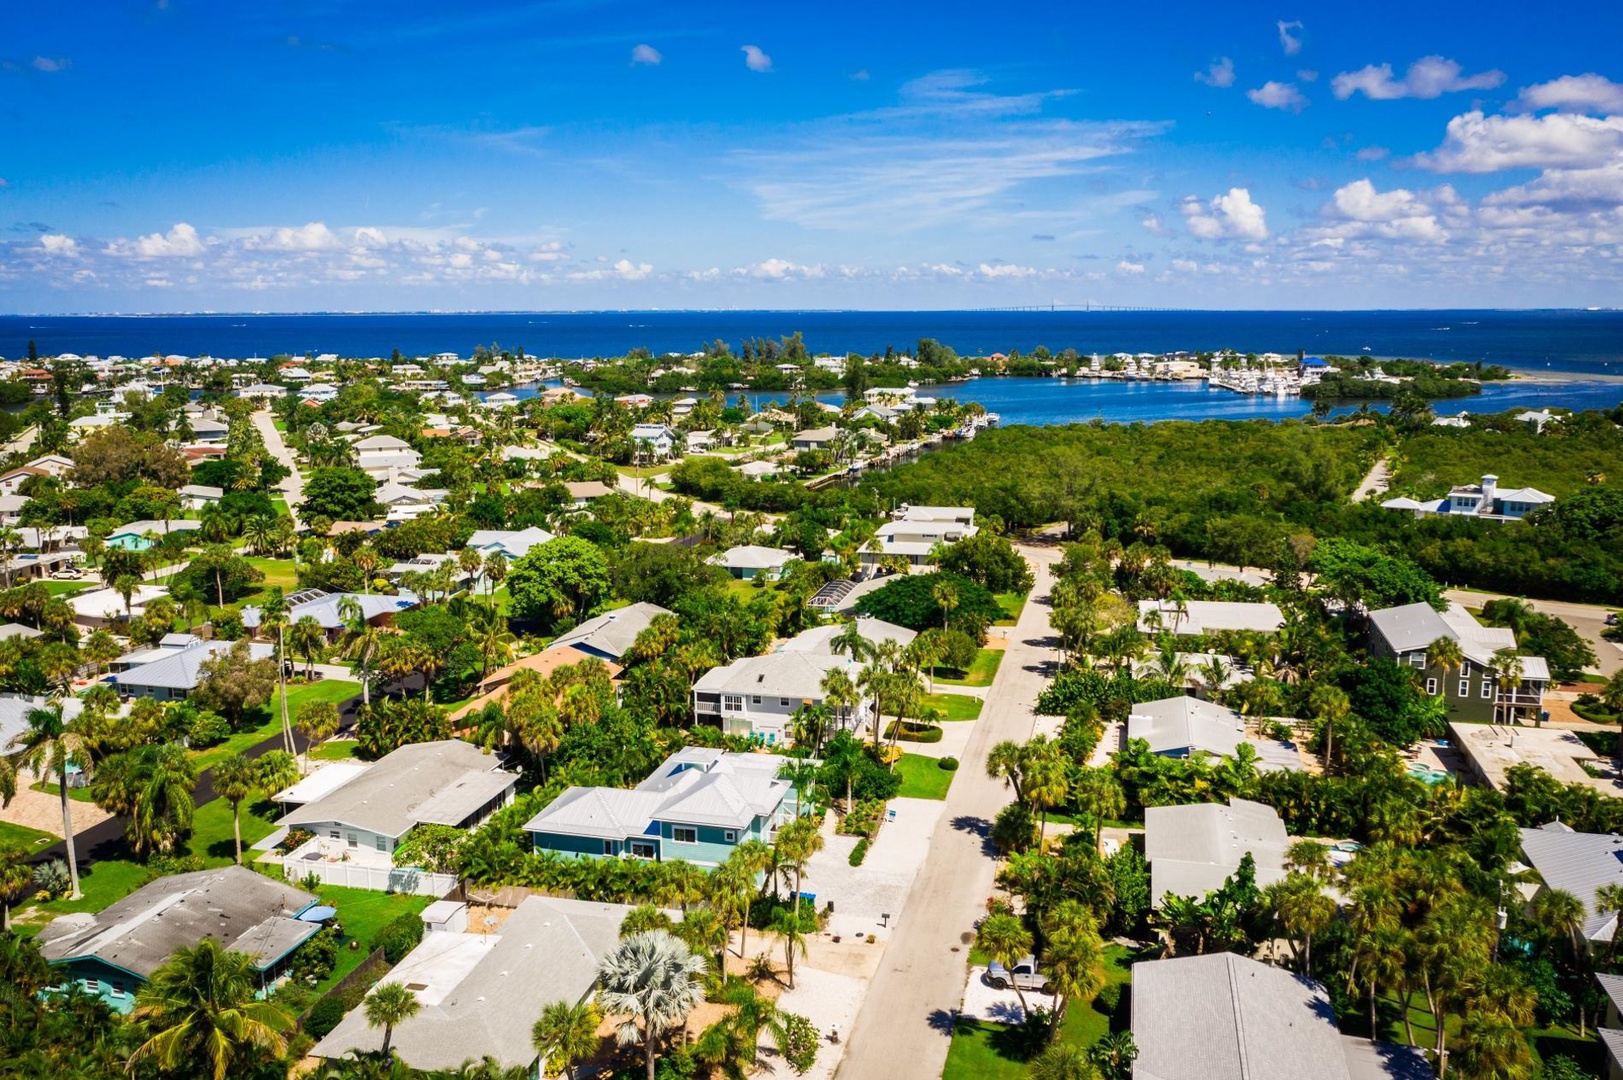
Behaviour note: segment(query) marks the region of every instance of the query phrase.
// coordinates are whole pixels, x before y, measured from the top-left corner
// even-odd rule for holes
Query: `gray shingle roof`
[[[710,669],[695,682],[694,691],[719,692],[821,701],[824,695],[820,685],[828,672],[836,668],[849,669],[854,680],[856,673],[849,657],[839,655],[788,651],[738,659],[729,665]]]
[[[1623,1066],[1623,1031],[1615,1029],[1602,1028],[1597,1031],[1606,1049],[1608,1058],[1614,1070]]]
[[[1297,975],[1228,952],[1137,963],[1132,968],[1133,1002],[1132,1032],[1139,1054],[1133,1069],[1134,1080],[1352,1080],[1329,996],[1321,985]]]
[[[1145,809],[1145,845],[1152,876],[1151,901],[1158,904],[1166,895],[1202,897],[1217,889],[1238,867],[1245,853],[1253,855],[1257,884],[1262,887],[1284,878],[1284,852],[1290,841],[1278,813],[1266,805],[1236,798],[1226,806],[1216,803],[1153,807]]]
[[[779,652],[809,652],[833,656],[832,642],[845,628],[843,623],[831,623],[804,631],[781,646]],[[905,647],[918,636],[914,631],[876,618],[859,617],[856,621],[860,635],[873,645],[885,640],[895,641],[899,645]]]
[[[316,897],[244,867],[229,867],[168,876],[155,880],[97,914],[77,913],[54,919],[39,936],[42,954],[53,963],[91,956],[146,978],[181,946],[192,946],[210,936],[228,949],[253,955],[261,968],[268,967],[320,929],[320,925],[291,918],[315,903]]]
[[[1606,885],[1623,885],[1623,836],[1574,832],[1566,827],[1553,824],[1541,828],[1520,830],[1523,854],[1549,887],[1571,893],[1584,903],[1586,911],[1583,933],[1590,941],[1610,941],[1616,926],[1616,915],[1610,912],[1598,913],[1594,910],[1597,890]]]
[[[283,816],[277,824],[292,826],[337,822],[390,837],[400,837],[423,818],[419,816],[424,810],[440,818],[453,797],[435,804],[436,795],[457,789],[473,775],[490,773],[501,764],[500,759],[467,742],[453,739],[405,745],[385,756],[359,776],[335,790]],[[517,782],[514,774],[502,773],[503,781],[490,797]],[[475,780],[482,790],[494,788],[496,781]],[[475,802],[474,808],[489,800]]]
[[[1238,713],[1214,703],[1186,696],[1179,696],[1133,705],[1128,720],[1128,738],[1146,740],[1153,752],[1162,753],[1183,749],[1198,750],[1225,756],[1233,754],[1244,738],[1244,723]]]
[[[532,896],[524,900],[493,935],[433,932],[385,978],[413,989],[422,1007],[417,1015],[394,1028],[392,1045],[402,1059],[417,1069],[455,1069],[466,1060],[491,1055],[504,1067],[527,1067],[538,1057],[530,1037],[531,1025],[549,1003],[581,1001],[594,987],[601,959],[618,944],[620,925],[630,907]],[[312,1052],[318,1057],[339,1058],[351,1049],[380,1050],[383,1030],[367,1026],[362,1008],[355,1008]]]
[[[587,620],[572,630],[558,637],[549,648],[570,647],[584,651],[591,650],[618,660],[628,651],[637,638],[657,616],[673,614],[667,609],[649,602],[639,602]]]

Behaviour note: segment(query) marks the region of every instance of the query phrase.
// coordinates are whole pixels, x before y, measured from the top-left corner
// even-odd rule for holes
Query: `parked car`
[[[990,964],[984,979],[991,988],[1002,990],[1013,986],[1023,991],[1029,990],[1050,992],[1048,978],[1038,971],[1037,963],[1034,957],[1028,955],[1014,965],[1012,971],[995,960]]]
[[[75,567],[68,566],[59,569],[52,572],[50,576],[53,580],[75,581],[81,579],[84,575],[83,571]]]

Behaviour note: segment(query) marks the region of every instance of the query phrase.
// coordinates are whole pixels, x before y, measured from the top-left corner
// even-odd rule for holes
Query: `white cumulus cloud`
[[[1416,61],[1410,65],[1402,79],[1395,78],[1391,64],[1369,65],[1359,71],[1339,73],[1332,81],[1332,89],[1336,99],[1345,100],[1356,93],[1362,93],[1371,100],[1388,100],[1407,98],[1434,99],[1444,93],[1495,88],[1504,82],[1504,72],[1493,70],[1467,76],[1458,62],[1434,54]]]
[[[154,233],[139,237],[135,241],[115,240],[108,247],[108,254],[133,256],[143,258],[186,257],[196,256],[204,253],[205,247],[196,230],[192,225],[182,222],[175,225],[166,233]]]
[[[1123,258],[1116,264],[1115,269],[1118,273],[1126,275],[1141,275],[1145,273],[1145,265],[1142,263],[1131,262]]]
[[[71,66],[71,60],[64,58],[54,58],[43,56],[35,56],[30,65],[38,71],[46,73],[56,73],[64,70]]]
[[[663,58],[659,50],[646,43],[639,43],[632,48],[631,55],[631,63],[639,65],[659,65]]]
[[[1274,81],[1267,81],[1263,86],[1247,91],[1247,97],[1254,103],[1267,108],[1279,109],[1299,112],[1309,104],[1308,100],[1293,84]]]
[[[40,237],[41,246],[47,255],[67,257],[77,257],[79,253],[77,241],[67,235],[45,234]]]
[[[1219,88],[1228,88],[1234,84],[1236,75],[1232,58],[1225,56],[1211,64],[1207,70],[1194,73],[1194,79],[1207,85]]]
[[[1291,32],[1304,30],[1304,24],[1299,20],[1288,21],[1279,19],[1277,26],[1280,43],[1283,51],[1287,56],[1299,53],[1303,45],[1300,38]]]
[[[1188,231],[1197,238],[1213,240],[1231,238],[1250,240],[1262,240],[1268,237],[1264,208],[1252,200],[1247,188],[1237,187],[1204,203],[1194,196],[1187,197],[1181,205]]]
[[[1548,82],[1523,88],[1513,106],[1526,111],[1556,109],[1565,112],[1588,112],[1604,114],[1623,114],[1623,86],[1596,73],[1563,76]]]
[[[1479,110],[1453,118],[1448,124],[1444,144],[1435,152],[1417,155],[1415,163],[1438,172],[1484,173],[1516,168],[1546,168],[1585,169],[1605,166],[1623,156],[1623,116],[1600,119],[1576,114],[1560,113],[1537,116],[1486,116]]]
[[[741,47],[740,51],[744,53],[746,66],[752,71],[764,73],[773,71],[773,63],[771,57],[758,46],[752,44],[748,44]]]

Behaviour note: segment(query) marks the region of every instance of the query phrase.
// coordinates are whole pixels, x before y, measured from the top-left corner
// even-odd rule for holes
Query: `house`
[[[1424,602],[1371,612],[1368,648],[1372,656],[1390,658],[1417,671],[1428,695],[1445,697],[1451,719],[1502,723],[1541,717],[1543,693],[1552,676],[1543,657],[1518,656],[1519,682],[1515,685],[1501,684],[1499,668],[1505,664],[1499,653],[1517,648],[1513,630],[1481,626],[1461,605],[1451,603],[1440,613]],[[1459,668],[1446,670],[1432,662],[1427,652],[1436,641],[1445,639],[1457,643],[1464,659]]]
[[[72,459],[59,454],[46,454],[25,463],[24,468],[38,469],[53,477],[62,478],[73,468],[74,464]]]
[[[716,436],[714,431],[708,430],[688,431],[685,436],[685,448],[687,453],[699,453],[711,450],[716,444]]]
[[[7,527],[15,527],[20,521],[21,512],[30,500],[28,496],[17,494],[0,494],[0,523]]]
[[[489,409],[499,409],[516,407],[520,400],[516,395],[503,391],[498,391],[488,394],[482,401],[482,407]]]
[[[1480,484],[1452,487],[1447,496],[1440,499],[1422,501],[1400,496],[1382,502],[1382,508],[1412,513],[1418,517],[1432,515],[1468,516],[1483,520],[1504,521],[1518,520],[1535,510],[1556,501],[1554,496],[1534,488],[1499,489],[1497,476],[1489,474],[1483,476]]]
[[[403,745],[334,789],[284,814],[277,825],[310,831],[314,837],[283,858],[284,871],[290,879],[312,872],[333,883],[384,890],[413,892],[436,885],[440,875],[425,875],[411,868],[395,868],[392,853],[417,824],[436,824],[472,830],[513,800],[518,776],[500,769],[503,759],[467,742],[451,739]],[[448,891],[453,880],[435,895]]]
[[[443,489],[422,489],[405,485],[397,479],[389,479],[378,486],[373,499],[386,508],[385,520],[391,522],[410,521],[435,511],[449,493]]]
[[[827,695],[821,686],[831,670],[844,670],[854,683],[859,667],[850,657],[806,651],[791,651],[741,658],[702,674],[693,685],[693,721],[718,724],[725,734],[755,738],[770,745],[786,744],[792,738],[792,716],[802,707],[822,704]],[[869,720],[869,707],[865,700],[835,720],[839,727],[854,729]]]
[[[201,525],[197,521],[177,520],[162,521],[146,519],[129,523],[116,529],[106,537],[106,545],[132,551],[145,551],[156,545],[156,539],[199,529]]]
[[[409,986],[421,1007],[414,1015],[392,1028],[391,1050],[412,1069],[457,1071],[466,1061],[492,1058],[501,1069],[541,1075],[530,1029],[546,1007],[555,1003],[578,1004],[594,992],[602,959],[618,946],[621,926],[630,906],[530,895],[493,931],[432,931],[389,972],[388,980]],[[384,1031],[367,1023],[364,1008],[354,1008],[310,1051],[316,1057],[340,1059],[353,1050],[370,1054],[381,1049]]]
[[[779,825],[792,819],[796,811],[792,783],[778,776],[789,759],[775,755],[731,752],[711,748],[687,747],[672,755],[635,789],[571,787],[524,825],[537,851],[584,858],[680,859],[708,869],[721,864],[736,846],[748,839],[771,843]]]
[[[533,526],[522,530],[478,530],[473,533],[467,545],[487,559],[494,554],[500,554],[510,562],[526,555],[533,547],[556,539],[553,534],[544,529]]]
[[[1256,884],[1261,888],[1285,878],[1284,858],[1289,839],[1280,817],[1271,806],[1232,797],[1228,805],[1212,803],[1149,807],[1145,809],[1145,855],[1151,869],[1151,905],[1159,906],[1167,896],[1203,898],[1217,889],[1237,870],[1245,853],[1252,854],[1256,869]]]
[[[168,587],[161,585],[140,585],[132,592],[127,605],[123,596],[110,588],[96,589],[69,597],[68,602],[74,611],[74,623],[83,629],[92,630],[108,626],[144,614],[144,605],[152,600],[169,595]]]
[[[211,938],[228,950],[252,956],[256,982],[262,991],[285,973],[295,950],[323,928],[317,914],[331,916],[332,908],[318,909],[316,896],[241,866],[227,867],[159,877],[98,913],[80,912],[60,916],[47,925],[37,939],[42,957],[60,972],[60,988],[76,985],[117,1011],[127,1013],[134,1007],[135,993],[176,950]]]
[[[1154,755],[1185,759],[1199,753],[1232,758],[1242,744],[1250,745],[1257,755],[1256,767],[1260,772],[1303,768],[1294,743],[1248,737],[1246,719],[1236,711],[1195,697],[1179,696],[1132,705],[1124,733],[1124,741],[1144,740]]]
[[[1132,1040],[1138,1052],[1132,1067],[1134,1080],[1426,1080],[1434,1074],[1421,1050],[1341,1034],[1326,987],[1293,972],[1229,952],[1139,962],[1132,966]]]
[[[236,392],[237,397],[250,400],[263,401],[277,399],[286,395],[288,391],[284,386],[266,383],[257,383],[240,388]]]
[[[643,631],[659,616],[674,614],[667,609],[649,602],[639,602],[626,607],[613,610],[585,621],[553,641],[548,650],[566,648],[617,664]]]
[[[735,468],[741,475],[753,479],[761,479],[778,474],[782,471],[782,466],[776,462],[768,460],[757,460],[743,463]]]
[[[503,703],[508,695],[509,685],[521,671],[533,671],[544,680],[558,670],[591,660],[602,663],[612,681],[617,681],[623,670],[618,663],[582,653],[573,648],[554,646],[490,672],[478,682],[475,696],[451,712],[449,718],[453,723],[479,713],[491,702]]]
[[[865,545],[859,556],[862,565],[871,568],[888,559],[901,558],[913,567],[927,564],[938,546],[951,544],[976,534],[978,530],[973,523],[974,512],[972,508],[957,507],[903,506],[896,511],[892,520],[878,527],[872,545]]]
[[[712,556],[707,560],[709,564],[722,567],[734,578],[746,580],[760,577],[775,581],[781,575],[786,565],[797,557],[786,550],[755,545],[739,545]]]
[[[384,434],[377,434],[359,440],[354,443],[357,467],[375,476],[388,476],[400,470],[417,467],[421,462],[421,455],[403,440]]]
[[[1598,892],[1607,886],[1623,886],[1623,836],[1612,834],[1580,833],[1557,821],[1538,828],[1519,829],[1523,857],[1538,873],[1542,883],[1526,898],[1530,904],[1541,891],[1554,890],[1570,893],[1582,902],[1585,911],[1580,933],[1590,946],[1607,948],[1618,930],[1618,913],[1597,903]]]
[[[1278,606],[1271,603],[1203,601],[1143,600],[1138,603],[1139,612],[1138,629],[1146,634],[1163,631],[1182,636],[1197,636],[1219,631],[1241,631],[1273,634],[1284,626],[1284,616]]]
[[[1518,765],[1528,765],[1541,770],[1563,785],[1578,785],[1590,788],[1605,798],[1618,798],[1621,794],[1617,785],[1603,770],[1600,758],[1573,730],[1550,727],[1533,727],[1478,723],[1449,723],[1451,743],[1466,760],[1468,777],[1503,794],[1509,790],[1511,769]]]
[[[653,403],[653,398],[645,393],[634,393],[616,396],[613,400],[616,405],[623,408],[645,408]]]
[[[777,652],[800,652],[831,656],[836,655],[833,645],[849,624],[845,623],[831,623],[806,630],[780,645]],[[878,619],[864,616],[854,620],[859,635],[873,647],[884,641],[891,641],[904,648],[918,636],[913,630]]]
[[[1229,690],[1254,679],[1254,672],[1245,666],[1234,656],[1210,652],[1175,652],[1172,658],[1176,667],[1173,682],[1192,696],[1210,700],[1214,691]],[[1168,672],[1163,668],[1160,656],[1132,660],[1132,670],[1135,678],[1165,678]]]
[[[48,697],[16,694],[0,694],[0,755],[8,755],[18,749],[17,742],[29,729],[27,717],[34,709],[48,706],[52,703]],[[82,702],[77,697],[69,696],[61,699],[65,719],[72,720],[82,712]],[[2,633],[18,624],[8,624],[0,629],[0,636],[9,637],[18,635]],[[25,627],[16,628],[28,632],[21,636],[39,636],[39,632]],[[75,786],[70,772],[69,788]]]
[[[301,393],[301,400],[314,403],[319,405],[336,399],[339,393],[337,386],[322,382],[317,382],[305,386]]]
[[[194,445],[224,446],[228,443],[229,425],[208,417],[198,417],[190,420],[189,424],[192,433],[188,443]]]
[[[635,445],[639,454],[648,454],[657,460],[669,457],[676,444],[677,433],[666,424],[636,424],[631,431],[630,438]]]
[[[182,507],[189,510],[199,510],[208,505],[218,505],[224,497],[224,488],[205,485],[186,485],[179,489]]]
[[[289,626],[306,618],[313,618],[324,631],[329,644],[333,643],[348,629],[342,611],[351,604],[357,608],[361,619],[370,625],[379,627],[389,625],[394,615],[415,606],[418,600],[411,592],[395,595],[382,594],[330,593],[320,589],[309,589],[290,594],[286,598]],[[254,633],[261,627],[261,610],[252,605],[243,607],[241,613],[244,627]]]
[[[0,475],[0,494],[11,496],[19,495],[22,484],[32,477],[46,477],[52,475],[45,470],[29,466],[23,466],[8,471]]]
[[[1558,418],[1558,414],[1551,412],[1548,408],[1539,410],[1526,410],[1516,415],[1514,419],[1521,422],[1534,424],[1536,433],[1542,434],[1545,425]]]
[[[201,681],[203,664],[219,655],[230,651],[235,642],[216,640],[212,641],[198,641],[181,648],[161,650],[161,655],[144,657],[145,661],[109,677],[109,681],[122,697],[150,697],[160,701],[184,701]],[[251,660],[271,659],[275,650],[271,644],[250,643],[248,647]],[[127,654],[126,659],[137,654]]]
[[[835,427],[830,426],[803,430],[796,433],[791,437],[792,448],[798,451],[803,450],[825,450],[839,435],[839,430]]]
[[[584,482],[570,482],[565,484],[571,504],[576,509],[586,509],[591,502],[611,494],[613,489],[598,481],[586,481]]]

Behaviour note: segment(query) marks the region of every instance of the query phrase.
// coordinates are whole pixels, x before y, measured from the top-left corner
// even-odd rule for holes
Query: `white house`
[[[632,430],[630,437],[640,452],[650,454],[656,459],[663,459],[670,456],[677,441],[677,433],[666,424],[636,424]]]
[[[1480,484],[1455,486],[1444,498],[1423,501],[1401,496],[1385,500],[1380,504],[1386,509],[1411,513],[1417,517],[1432,515],[1450,515],[1474,517],[1481,520],[1504,521],[1519,520],[1534,510],[1557,501],[1554,496],[1531,487],[1504,489],[1498,488],[1498,477],[1491,473],[1483,476]]]
[[[180,488],[178,493],[181,497],[181,505],[187,510],[199,510],[208,505],[218,505],[224,496],[223,488],[205,485],[187,485]]]
[[[872,567],[889,558],[901,558],[913,566],[925,565],[938,545],[948,545],[975,535],[979,531],[973,523],[974,509],[965,507],[903,506],[896,511],[892,520],[882,525],[876,531],[874,541],[875,550],[868,550],[868,544],[858,554],[863,567]]]
[[[376,477],[391,476],[403,469],[416,468],[421,462],[421,455],[407,443],[393,436],[378,434],[360,440],[354,443],[357,456],[357,467]]]
[[[803,706],[821,705],[827,696],[821,685],[831,670],[843,670],[855,683],[859,666],[847,656],[811,651],[787,651],[740,659],[704,673],[693,685],[693,716],[696,722],[718,723],[725,734],[758,738],[769,745],[783,745],[791,739],[791,716]],[[853,729],[869,721],[869,704],[864,700],[834,720],[839,727]]]
[[[784,568],[797,557],[785,550],[756,545],[739,545],[710,557],[707,561],[712,565],[721,567],[735,578],[747,580],[760,576],[773,580],[782,575]]]

